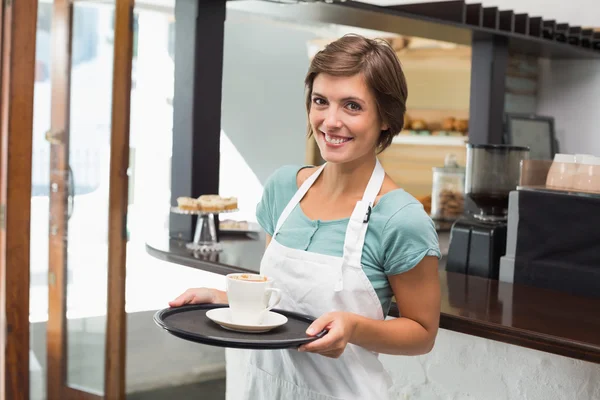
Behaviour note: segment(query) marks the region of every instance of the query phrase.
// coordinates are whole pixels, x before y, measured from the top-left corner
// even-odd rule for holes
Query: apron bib
[[[357,204],[348,222],[342,257],[324,255],[286,247],[277,242],[277,235],[284,222],[322,172],[324,165],[305,181],[287,205],[279,219],[270,244],[266,250],[261,263],[261,273],[274,279],[274,286],[282,291],[282,299],[277,308],[295,311],[317,317],[331,311],[346,311],[373,319],[384,320],[384,316],[378,296],[364,272],[361,263],[362,252],[371,209],[385,177],[385,173],[378,159],[362,199]],[[249,400],[364,399],[388,400],[388,392],[391,382],[376,353],[349,343],[340,358],[334,359],[311,353],[305,353],[295,350],[280,350],[250,351],[246,382],[245,398]]]

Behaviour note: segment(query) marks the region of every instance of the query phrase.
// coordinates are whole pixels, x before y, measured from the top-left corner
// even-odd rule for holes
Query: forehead
[[[329,98],[337,98],[358,97],[368,101],[371,97],[371,93],[362,74],[358,74],[351,76],[337,76],[321,73],[315,77],[313,84],[313,92],[316,92]]]

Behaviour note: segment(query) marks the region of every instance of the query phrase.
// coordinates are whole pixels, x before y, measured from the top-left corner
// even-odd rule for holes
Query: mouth
[[[349,137],[339,136],[327,134],[327,133],[320,131],[320,132],[323,136],[326,143],[328,145],[335,147],[339,147],[353,140],[353,138]]]

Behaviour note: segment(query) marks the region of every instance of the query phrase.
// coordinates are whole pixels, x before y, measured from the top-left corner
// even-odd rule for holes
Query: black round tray
[[[313,337],[307,336],[306,330],[315,318],[294,312],[277,309],[271,310],[287,317],[289,322],[266,333],[242,333],[224,329],[206,316],[206,312],[211,309],[228,307],[228,305],[220,304],[198,304],[172,308],[166,308],[155,313],[154,318],[155,323],[173,335],[180,338],[194,342],[213,346],[246,349],[277,349],[296,348],[303,344],[311,342],[327,334],[326,329]]]

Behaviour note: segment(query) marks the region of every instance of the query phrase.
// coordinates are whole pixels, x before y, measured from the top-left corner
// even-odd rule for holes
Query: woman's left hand
[[[307,330],[308,336],[314,336],[325,329],[329,331],[321,338],[300,347],[299,351],[318,353],[324,356],[332,358],[339,358],[344,351],[354,332],[357,322],[357,315],[346,312],[334,312],[323,315],[314,321]]]

